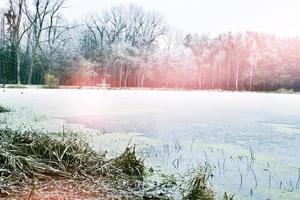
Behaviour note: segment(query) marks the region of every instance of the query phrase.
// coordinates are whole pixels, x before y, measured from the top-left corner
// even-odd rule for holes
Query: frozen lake
[[[86,128],[94,130],[98,133],[104,133],[107,141],[93,140],[95,147],[102,149],[107,148],[117,149],[117,147],[124,146],[119,140],[136,144],[141,146],[141,154],[145,157],[148,164],[163,171],[182,174],[191,168],[195,168],[199,164],[209,163],[214,176],[210,181],[218,192],[229,191],[236,194],[238,198],[249,199],[300,199],[300,94],[278,94],[222,92],[177,91],[101,90],[33,90],[6,89],[5,92],[0,91],[0,104],[11,108],[15,111],[6,115],[7,126],[16,126],[14,119],[19,126],[24,123],[30,123],[39,128],[51,129],[53,119],[63,124],[79,124]]]

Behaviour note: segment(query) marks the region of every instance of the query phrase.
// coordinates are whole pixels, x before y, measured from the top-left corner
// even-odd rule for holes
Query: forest
[[[227,32],[215,36],[199,33],[184,34],[184,32],[171,27],[161,14],[135,5],[111,7],[86,16],[82,16],[82,20],[70,22],[64,17],[65,5],[65,0],[8,0],[8,7],[0,9],[0,84],[14,84],[41,85],[45,83],[45,77],[50,75],[56,77],[59,85],[76,86],[93,86],[105,82],[117,88],[139,87],[185,89],[212,89],[262,91],[275,91],[281,89],[300,90],[300,37],[282,37],[265,33],[250,31],[238,33]],[[201,27],[201,23],[196,25]]]

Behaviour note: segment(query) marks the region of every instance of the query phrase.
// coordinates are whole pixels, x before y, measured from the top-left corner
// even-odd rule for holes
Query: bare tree
[[[29,66],[28,80],[27,83],[30,84],[32,83],[32,76],[34,67],[37,63],[37,50],[44,55],[44,51],[42,50],[41,43],[48,42],[50,50],[53,54],[54,49],[55,51],[54,43],[60,34],[56,33],[58,26],[55,22],[58,16],[56,15],[62,7],[64,3],[64,0],[34,0],[32,5],[33,9],[31,10],[29,9],[29,5],[25,4],[24,14],[26,14],[27,18],[32,25],[32,51],[31,60]],[[45,31],[49,35],[43,36]]]
[[[234,49],[235,55],[236,66],[235,71],[235,90],[239,91],[240,74],[240,68],[241,58],[240,58],[242,53],[243,43],[243,41],[242,34],[237,34],[239,35],[236,35],[234,43],[235,45]]]
[[[66,43],[66,42],[69,38],[68,37],[64,37],[65,35],[70,29],[76,27],[74,26],[70,27],[64,24],[64,22],[59,13],[60,9],[62,8],[64,4],[64,0],[59,0],[61,1],[56,1],[54,6],[52,8],[49,13],[49,20],[47,30],[47,45],[48,49],[47,54],[48,66],[48,70],[46,70],[50,73],[52,73],[54,60],[54,55],[59,48]]]
[[[32,24],[32,23],[28,24],[28,26],[22,30],[21,31],[22,16],[22,12],[24,8],[25,0],[9,0],[9,9],[5,14],[9,28],[10,40],[13,51],[16,53],[17,67],[17,84],[21,84],[20,72],[21,70],[20,55],[21,57],[21,41],[25,33],[31,28]],[[34,21],[35,20],[31,21],[34,22]]]

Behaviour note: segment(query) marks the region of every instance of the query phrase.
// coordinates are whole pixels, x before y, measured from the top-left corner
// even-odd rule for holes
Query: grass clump
[[[92,149],[88,144],[81,140],[74,138],[55,139],[45,134],[34,132],[24,132],[14,131],[10,129],[0,130],[0,177],[4,177],[5,179],[22,180],[30,180],[36,177],[54,176],[65,177],[72,177],[101,175],[104,169],[101,167],[105,165],[104,156],[99,154]]]
[[[90,184],[96,181],[100,181],[108,182],[112,190],[116,193],[137,199],[143,199],[144,195],[153,195],[144,191],[143,183],[145,172],[144,160],[138,157],[134,147],[129,147],[120,155],[112,159],[106,159],[105,155],[97,152],[86,142],[75,135],[71,136],[48,135],[43,133],[31,131],[22,132],[12,130],[7,128],[5,129],[0,129],[0,191],[11,190],[9,185],[30,184],[36,181],[61,180],[82,180],[91,181]]]
[[[208,180],[209,176],[206,174],[205,169],[201,167],[198,171],[196,175],[189,181],[188,186],[187,194],[184,195],[183,200],[214,200],[215,198],[215,193],[212,188],[208,185]]]
[[[119,156],[114,159],[113,158],[112,164],[115,173],[117,173],[126,174],[126,175],[135,177],[139,179],[143,179],[143,176],[145,171],[145,167],[143,159],[137,157],[135,147],[127,147],[123,153]]]
[[[196,172],[196,176],[195,174],[188,183],[187,186],[187,190],[186,190],[184,195],[183,196],[183,200],[214,200],[218,199],[215,192],[208,182],[209,177],[213,175],[207,172],[209,172],[209,164],[204,167],[201,166]],[[234,194],[230,194],[226,192],[225,192],[223,196],[224,197],[220,197],[221,199],[226,200],[234,200]]]
[[[10,112],[10,110],[9,109],[4,107],[0,105],[0,113]]]
[[[110,160],[106,160],[105,155],[97,152],[86,142],[76,137],[69,137],[55,138],[45,134],[31,131],[26,132],[14,131],[10,129],[0,130],[0,178],[7,180],[24,180],[30,181],[35,178],[53,177],[88,178],[94,179],[94,177],[124,175],[142,178],[145,168],[142,159],[137,158],[135,151],[135,148],[128,147],[122,155]]]

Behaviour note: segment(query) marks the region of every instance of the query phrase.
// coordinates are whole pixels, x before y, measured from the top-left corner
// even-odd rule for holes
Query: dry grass
[[[138,179],[143,179],[144,173],[145,173],[145,169],[144,162],[142,158],[138,158],[136,154],[135,147],[127,147],[124,152],[119,156],[113,160],[112,165],[114,169],[114,173],[121,174],[125,174],[131,177],[134,177]]]
[[[70,137],[54,138],[42,133],[34,132],[24,132],[14,131],[10,129],[2,129],[0,133],[0,193],[5,196],[7,191],[14,185],[21,183],[25,185],[30,185],[36,181],[63,180],[73,180],[76,182],[80,180],[84,180],[88,181],[90,186],[96,180],[108,180],[110,186],[121,190],[130,192],[133,188],[142,190],[139,182],[143,179],[145,167],[142,159],[138,158],[135,152],[135,148],[128,147],[121,155],[113,159],[106,160],[105,155],[97,152],[92,149],[89,144],[77,137]],[[130,185],[130,189],[126,188]]]
[[[9,129],[0,130],[0,176],[6,180],[21,180],[30,181],[35,178],[50,177],[56,176],[57,177],[75,177],[86,176],[84,177],[99,175],[103,174],[103,166],[105,165],[104,156],[95,152],[85,141],[74,138],[54,139],[47,135],[35,132],[23,132],[13,131]]]
[[[208,181],[209,176],[207,175],[206,170],[205,168],[200,167],[197,171],[196,175],[193,177],[191,179],[188,184],[188,189],[186,193],[183,198],[185,200],[214,200],[215,198],[215,193],[211,187],[209,186]]]
[[[190,180],[187,184],[187,189],[184,190],[183,196],[183,200],[215,200],[220,198],[224,200],[234,200],[234,194],[230,194],[226,192],[224,193],[223,197],[221,197],[217,198],[216,194],[212,187],[209,185],[208,180],[212,175],[210,171],[210,167],[209,165],[205,165],[204,167],[200,166],[199,168],[192,171],[192,174],[194,174]]]
[[[115,158],[107,160],[104,154],[96,152],[89,144],[75,135],[69,137],[63,136],[66,134],[58,134],[54,137],[42,133],[29,131],[26,132],[14,131],[10,129],[0,130],[0,198],[3,197],[11,199],[116,199],[172,199],[166,190],[169,184],[153,185],[144,182],[144,178],[147,173],[145,168],[143,159],[138,157],[136,153],[135,147],[127,147],[124,152]],[[186,192],[183,199],[188,200],[211,200],[215,199],[215,193],[207,182],[208,177],[205,168],[201,168],[188,184]],[[227,200],[232,200],[231,196],[227,195],[223,198]]]

